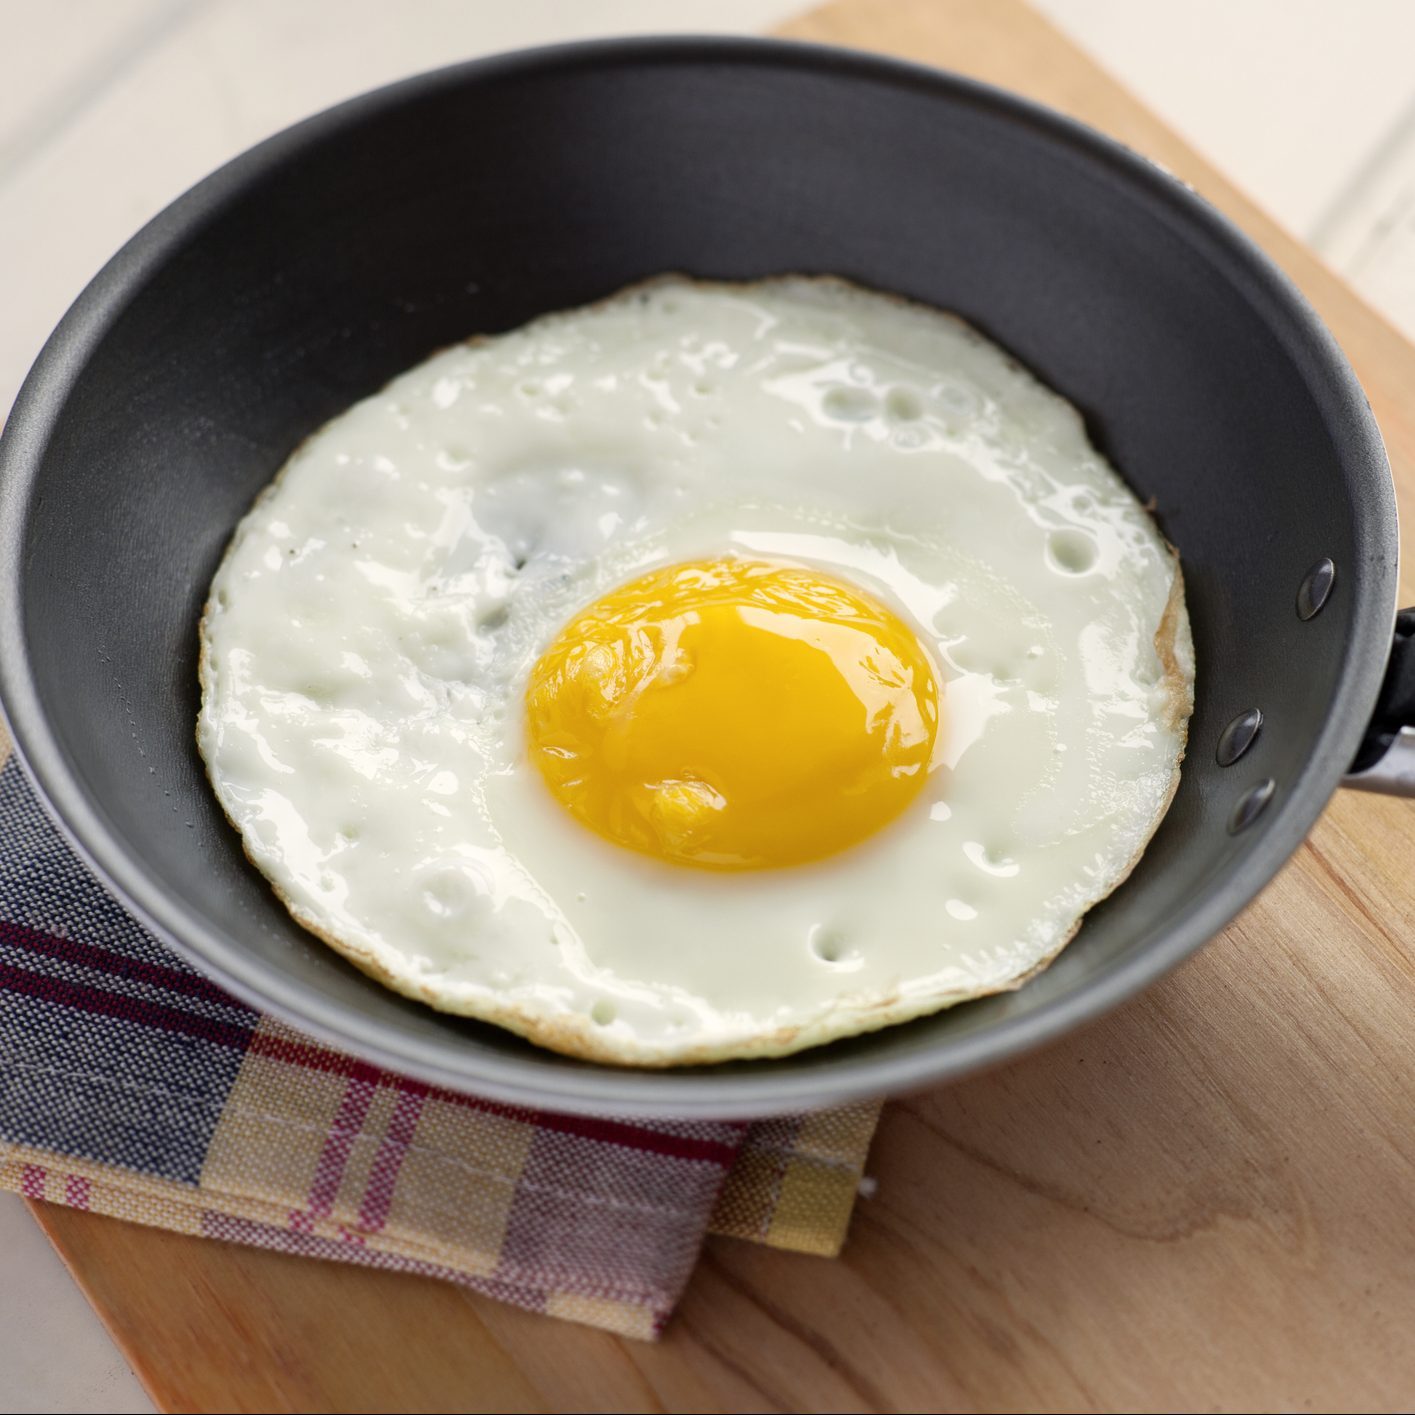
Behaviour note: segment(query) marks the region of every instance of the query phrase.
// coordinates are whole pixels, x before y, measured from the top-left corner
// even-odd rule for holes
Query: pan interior
[[[694,41],[586,46],[448,70],[335,110],[237,161],[161,217],[90,288],[27,384],[7,439],[5,528],[20,589],[5,649],[6,701],[32,766],[84,848],[200,965],[260,1002],[387,1063],[454,1085],[568,1108],[756,1113],[955,1074],[1043,1035],[1051,1018],[1083,1016],[1173,963],[1258,890],[1308,825],[1345,764],[1376,686],[1394,582],[1394,523],[1388,476],[1355,383],[1309,315],[1253,254],[1177,187],[1116,151],[977,87],[877,61],[767,43]],[[1083,410],[1094,439],[1146,499],[1183,559],[1199,664],[1190,753],[1172,811],[1129,882],[1092,916],[1055,966],[1018,992],[794,1058],[672,1074],[626,1074],[538,1052],[504,1032],[436,1014],[381,989],[288,921],[219,812],[195,752],[197,615],[231,528],[302,437],[439,346],[586,301],[665,270],[738,280],[788,272],[833,273],[962,313]],[[1236,767],[1218,768],[1213,749],[1224,724],[1253,706],[1266,718],[1259,740]],[[1338,592],[1310,623],[1293,612],[1298,582],[1324,556],[1338,565]],[[1267,814],[1237,838],[1226,827],[1239,795],[1267,777],[1278,784]]]

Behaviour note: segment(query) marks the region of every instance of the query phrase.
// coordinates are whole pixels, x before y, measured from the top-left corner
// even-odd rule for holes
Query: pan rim
[[[646,36],[559,44],[470,60],[387,85],[304,119],[231,160],[165,208],[124,245],[84,289],[47,342],[22,386],[0,442],[0,698],[16,750],[52,819],[89,868],[163,942],[238,998],[390,1070],[504,1102],[576,1112],[640,1117],[745,1118],[804,1110],[939,1084],[1019,1056],[1111,1010],[1171,970],[1219,932],[1261,891],[1305,838],[1354,756],[1383,678],[1396,602],[1397,527],[1394,489],[1381,438],[1359,383],[1334,339],[1292,283],[1248,237],[1189,188],[1146,157],[1062,114],[991,85],[905,60],[797,41],[721,36]],[[1320,409],[1343,463],[1368,484],[1351,505],[1360,566],[1344,567],[1344,589],[1358,594],[1334,703],[1300,774],[1282,788],[1237,867],[1170,919],[1150,943],[1093,974],[1071,993],[916,1054],[848,1057],[815,1069],[731,1068],[650,1072],[576,1064],[555,1055],[461,1053],[473,1065],[453,1065],[454,1039],[416,1037],[346,1011],[315,985],[279,974],[247,952],[223,928],[173,897],[78,779],[41,707],[24,622],[24,540],[33,490],[49,442],[88,355],[132,296],[197,224],[254,180],[344,127],[441,89],[593,67],[682,65],[775,66],[935,94],[1033,130],[1164,204],[1177,229],[1207,238],[1204,255],[1222,254],[1289,355],[1320,375],[1328,397]]]

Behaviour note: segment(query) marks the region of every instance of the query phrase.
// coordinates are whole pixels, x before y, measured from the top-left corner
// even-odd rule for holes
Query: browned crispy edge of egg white
[[[448,1014],[467,1017],[506,1029],[543,1048],[581,1060],[642,1069],[662,1069],[737,1059],[770,1059],[933,1014],[966,1001],[1015,990],[1044,970],[1073,939],[1087,914],[1130,876],[1167,812],[1178,787],[1194,698],[1194,676],[1186,673],[1178,647],[1184,642],[1189,663],[1194,658],[1179,552],[1169,546],[1175,567],[1170,593],[1153,641],[1161,666],[1166,708],[1161,721],[1181,738],[1168,790],[1135,852],[1117,877],[1083,906],[1075,922],[1049,952],[1023,973],[997,986],[962,990],[906,1001],[894,993],[865,1003],[842,998],[839,1006],[808,1023],[782,1027],[744,1041],[701,1044],[667,1056],[634,1054],[608,1040],[603,1028],[586,1017],[549,1018],[508,1002],[469,1001],[449,1006],[435,991],[390,970],[367,948],[320,927],[266,874],[267,883],[297,924],[389,990]],[[861,291],[947,318],[981,340],[987,338],[963,317],[890,292],[875,290],[837,276],[788,274],[747,281],[715,281],[669,272],[634,283],[586,305],[541,316],[531,322],[549,321],[608,305],[630,294],[661,286],[682,284],[745,290],[797,281]],[[292,461],[324,424],[299,442],[274,478],[257,495],[235,530],[214,576],[214,581],[237,545],[240,528],[254,509],[277,490]],[[217,606],[209,596],[200,619],[198,672],[205,706],[211,674],[208,623]],[[265,876],[240,827],[223,800],[200,744],[200,710],[196,727],[198,753],[223,813],[241,840],[246,859]],[[445,348],[471,348],[490,342],[496,335],[476,335]],[[1029,369],[1003,349],[1010,365],[1035,378]],[[842,1027],[840,1013],[848,1013],[849,1023]]]

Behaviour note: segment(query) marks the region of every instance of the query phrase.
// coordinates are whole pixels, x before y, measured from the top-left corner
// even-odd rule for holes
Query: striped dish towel
[[[598,1120],[513,1108],[426,1086],[343,1055],[234,1000],[168,952],[105,893],[51,826],[0,729],[0,1189],[182,1232],[447,1279],[520,1306],[642,1338],[655,1337],[669,1316],[708,1233],[725,1234],[808,1253],[834,1255],[843,1241],[878,1112],[874,1103],[751,1124]]]

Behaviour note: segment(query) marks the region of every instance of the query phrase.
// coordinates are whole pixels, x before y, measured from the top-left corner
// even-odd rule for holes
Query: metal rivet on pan
[[[1241,713],[1228,724],[1219,736],[1215,757],[1219,766],[1226,767],[1238,761],[1256,740],[1263,722],[1263,716],[1260,710],[1254,708]]]
[[[1310,568],[1299,587],[1296,602],[1298,617],[1305,622],[1319,613],[1327,601],[1334,586],[1336,575],[1336,568],[1331,558],[1324,558]]]
[[[1253,823],[1264,810],[1275,792],[1275,782],[1269,778],[1252,787],[1238,800],[1229,819],[1228,828],[1229,833],[1235,835],[1241,832]]]

